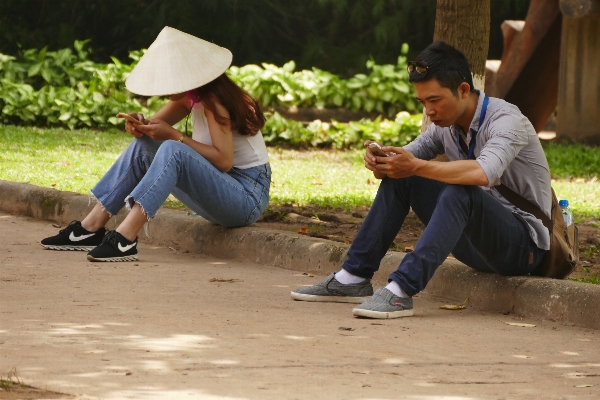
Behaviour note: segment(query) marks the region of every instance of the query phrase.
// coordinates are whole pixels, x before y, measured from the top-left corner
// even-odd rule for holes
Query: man
[[[550,246],[549,231],[539,219],[515,207],[502,196],[495,186],[502,184],[525,198],[550,216],[551,200],[550,172],[544,153],[533,126],[517,107],[500,99],[492,98],[474,89],[467,59],[462,53],[439,40],[426,48],[408,67],[410,80],[414,85],[418,99],[432,123],[427,130],[404,148],[382,147],[390,156],[379,157],[367,150],[364,158],[366,166],[381,183],[372,207],[351,246],[341,270],[316,285],[294,290],[291,297],[296,300],[362,303],[353,310],[354,316],[374,318],[395,318],[413,315],[413,296],[423,290],[437,269],[449,254],[476,270],[507,275],[526,275],[536,268]],[[370,280],[401,227],[411,207],[426,227],[414,250],[405,256],[397,270],[389,276],[388,285],[374,292]],[[450,162],[433,161],[438,154],[446,154]]]

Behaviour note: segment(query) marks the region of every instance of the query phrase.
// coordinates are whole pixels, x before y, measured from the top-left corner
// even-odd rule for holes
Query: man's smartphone
[[[373,142],[368,145],[368,148],[373,155],[381,157],[385,157],[389,156],[389,154],[384,152],[379,144],[375,142]]]
[[[127,120],[128,121],[138,125],[144,125],[144,123],[135,118],[128,114],[119,112],[116,116],[118,118],[122,118]]]

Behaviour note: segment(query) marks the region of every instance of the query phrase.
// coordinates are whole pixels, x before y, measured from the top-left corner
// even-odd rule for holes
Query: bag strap
[[[551,234],[553,230],[552,227],[553,225],[551,221],[541,209],[519,194],[502,184],[495,186],[495,187],[502,196],[512,204],[522,210],[533,215],[537,218],[541,220],[544,226],[549,229]],[[466,155],[468,152],[468,148],[463,138],[461,136],[459,140],[461,148]]]
[[[495,187],[502,196],[512,204],[520,209],[533,215],[537,218],[541,220],[545,227],[549,229],[551,234],[553,230],[553,225],[551,220],[541,209],[519,194],[502,184],[495,186]]]
[[[502,184],[495,186],[495,187],[502,196],[512,204],[522,210],[532,215],[541,220],[544,226],[552,233],[553,229],[553,225],[551,219],[547,217],[545,213],[541,209],[519,194]],[[457,142],[464,153],[468,155],[468,159],[475,159],[474,150],[473,152],[475,139],[477,132],[475,132],[471,140],[470,146],[467,145],[463,137],[457,133]],[[482,125],[487,110],[488,98],[486,94],[485,96],[480,116],[479,127]]]

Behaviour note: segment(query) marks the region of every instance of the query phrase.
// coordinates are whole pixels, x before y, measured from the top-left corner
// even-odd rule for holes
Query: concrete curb
[[[470,306],[486,311],[506,313],[529,318],[554,321],[586,328],[600,329],[600,286],[567,281],[528,277],[508,277],[477,272],[456,261],[448,259],[438,270],[426,289],[427,293],[461,303],[468,296]],[[264,229],[253,226],[241,228],[227,229],[210,223],[200,218],[189,217],[181,211],[161,209],[150,225],[150,233],[153,240],[181,250],[232,259],[240,259],[282,268],[326,275],[339,269],[349,247],[341,243],[294,234],[289,232]],[[57,221],[64,224],[76,219],[81,219],[91,208],[88,196],[0,180],[0,211],[29,216],[39,219]],[[387,283],[387,276],[396,269],[405,253],[390,252],[383,259],[379,270],[373,279],[376,285]]]

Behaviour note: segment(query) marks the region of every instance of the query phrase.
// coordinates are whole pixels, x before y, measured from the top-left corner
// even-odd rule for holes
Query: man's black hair
[[[430,45],[418,54],[417,61],[423,61],[428,65],[427,73],[424,75],[419,74],[415,68],[409,75],[409,82],[424,82],[434,78],[439,82],[440,86],[450,89],[454,95],[458,95],[458,87],[462,82],[466,82],[470,85],[470,90],[474,92],[474,88],[470,68],[467,59],[464,54],[460,51],[440,40],[438,40]]]

